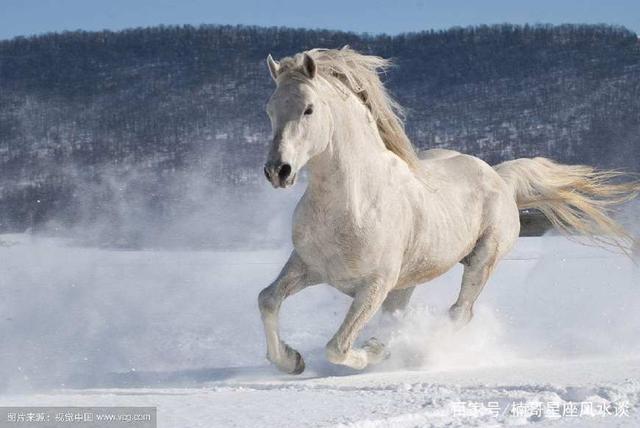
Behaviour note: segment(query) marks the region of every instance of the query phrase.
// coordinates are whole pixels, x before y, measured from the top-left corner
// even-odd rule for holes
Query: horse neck
[[[334,97],[331,101],[331,120],[333,128],[331,140],[325,150],[310,160],[308,165],[309,173],[309,189],[312,194],[325,195],[331,192],[335,198],[335,192],[347,192],[345,196],[353,198],[355,194],[361,194],[363,190],[372,190],[380,180],[380,173],[384,168],[384,163],[391,160],[384,154],[387,150],[368,111],[353,95],[344,100]]]

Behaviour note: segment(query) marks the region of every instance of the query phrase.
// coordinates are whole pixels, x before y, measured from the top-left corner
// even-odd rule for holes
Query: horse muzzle
[[[291,164],[279,162],[268,162],[264,167],[264,173],[267,180],[271,183],[274,188],[285,188],[294,184],[296,179],[296,173],[294,173]]]

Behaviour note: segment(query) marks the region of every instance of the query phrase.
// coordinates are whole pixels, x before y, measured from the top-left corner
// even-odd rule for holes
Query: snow
[[[281,374],[267,364],[262,328],[257,307],[257,293],[277,275],[289,249],[244,251],[128,251],[81,247],[70,241],[26,235],[0,235],[0,330],[4,343],[0,358],[0,406],[109,406],[157,406],[160,427],[255,427],[346,426],[350,427],[479,426],[640,426],[640,269],[625,257],[573,243],[561,237],[521,238],[516,249],[500,265],[479,299],[472,324],[457,333],[451,330],[443,314],[458,292],[461,269],[457,268],[417,290],[407,313],[376,317],[360,339],[375,336],[385,342],[392,356],[380,365],[361,372],[334,366],[325,361],[323,348],[345,315],[350,299],[327,286],[317,286],[295,295],[284,304],[281,316],[282,337],[304,355],[308,370],[298,377]],[[583,403],[623,415],[554,416],[554,407],[561,412]],[[503,411],[516,403],[543,407],[543,413],[527,417]],[[496,404],[503,413],[495,415]]]

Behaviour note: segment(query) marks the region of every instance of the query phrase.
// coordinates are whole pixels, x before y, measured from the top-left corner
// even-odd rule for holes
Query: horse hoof
[[[286,364],[279,367],[281,371],[285,372],[289,374],[296,375],[301,374],[305,369],[305,365],[304,360],[300,353],[288,345],[285,344],[286,356]]]
[[[299,352],[292,348],[288,345],[284,343],[284,354],[281,359],[272,358],[267,352],[267,360],[274,364],[280,371],[289,374],[297,375],[302,373],[305,369],[305,365],[304,360]]]
[[[302,373],[305,369],[305,365],[304,360],[299,352],[295,351],[296,355],[296,359],[295,366],[293,370],[290,374],[297,375]]]
[[[375,364],[380,362],[385,359],[389,358],[390,354],[386,349],[384,344],[374,337],[367,340],[363,346],[363,349],[366,351],[369,364]]]

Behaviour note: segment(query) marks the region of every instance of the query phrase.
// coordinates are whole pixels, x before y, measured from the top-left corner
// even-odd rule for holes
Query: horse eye
[[[305,115],[311,115],[313,112],[313,107],[311,106],[309,106],[305,109],[304,114]]]

